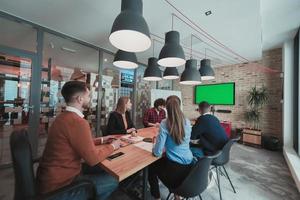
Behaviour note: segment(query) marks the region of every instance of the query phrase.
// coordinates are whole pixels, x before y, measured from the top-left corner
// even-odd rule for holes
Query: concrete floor
[[[221,177],[222,192],[224,200],[300,200],[300,195],[297,189],[281,152],[273,152],[262,149],[258,149],[238,144],[233,146],[231,154],[231,161],[226,167],[233,183],[235,185],[237,192],[236,194],[233,193],[228,181],[222,176]],[[14,186],[13,173],[12,169],[6,169],[4,170],[0,170],[0,200],[9,200],[13,199],[13,192]],[[218,200],[219,198],[217,187],[214,182],[211,187],[205,191],[202,195],[203,200]],[[111,197],[110,200],[125,200],[130,199],[125,193],[118,189]],[[167,189],[162,184],[161,186],[162,199],[165,199],[168,193]]]

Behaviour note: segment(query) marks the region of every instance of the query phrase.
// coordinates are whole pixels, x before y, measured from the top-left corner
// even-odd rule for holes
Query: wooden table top
[[[154,157],[151,152],[142,149],[135,146],[131,144],[131,145],[126,146],[121,148],[113,153],[114,154],[118,152],[122,152],[125,154],[121,156],[112,160],[108,160],[106,159],[102,162],[100,163],[101,167],[111,175],[115,177],[119,182],[125,179],[130,176],[146,167],[160,158]],[[144,137],[152,138],[158,134],[158,129],[153,127],[148,128],[138,129],[138,135]]]

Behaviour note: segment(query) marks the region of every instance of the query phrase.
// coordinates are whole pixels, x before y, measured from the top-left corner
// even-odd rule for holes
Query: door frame
[[[37,156],[38,145],[38,141],[40,114],[40,108],[41,86],[41,65],[38,64],[38,54],[33,52],[28,51],[0,45],[0,52],[10,55],[18,56],[19,57],[23,57],[31,59],[32,63],[31,70],[31,75],[30,94],[29,105],[34,107],[29,112],[28,132],[29,140],[29,141],[31,145],[33,157],[36,158]]]

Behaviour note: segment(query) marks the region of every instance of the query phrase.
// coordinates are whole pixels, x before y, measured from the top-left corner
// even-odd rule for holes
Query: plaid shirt
[[[159,123],[164,119],[166,118],[166,114],[164,110],[159,111],[159,112],[158,114],[155,108],[151,108],[147,110],[144,115],[143,122],[143,123],[145,127],[149,127],[148,123]]]

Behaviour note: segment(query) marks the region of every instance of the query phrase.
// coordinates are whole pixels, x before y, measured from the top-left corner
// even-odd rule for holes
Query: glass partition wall
[[[60,91],[65,82],[72,80],[76,80],[86,82],[90,90],[91,97],[90,108],[84,111],[84,114],[90,125],[93,135],[96,136],[96,112],[98,100],[97,88],[95,84],[99,69],[99,51],[85,46],[64,38],[48,33],[44,33],[43,50],[42,75],[41,96],[40,122],[39,143],[39,155],[43,150],[44,144],[46,140],[48,130],[57,115],[63,111],[66,106]]]
[[[11,163],[11,156],[9,144],[9,138],[11,133],[16,130],[25,128],[27,129],[32,125],[29,120],[33,112],[33,106],[31,97],[32,75],[33,77],[32,71],[35,62],[34,53],[36,50],[36,45],[37,31],[31,26],[6,19],[0,18],[1,29],[0,30],[0,166]]]
[[[144,113],[151,105],[150,106],[151,93],[151,89],[156,89],[156,86],[157,82],[152,82],[143,80],[144,72],[145,69],[147,69],[143,66],[138,66],[140,67],[136,69],[136,78],[135,76],[136,84],[136,93],[135,91],[136,99],[136,103],[135,110],[136,108],[135,117],[135,124],[137,128],[142,128],[144,127],[143,122],[143,117]]]
[[[150,105],[148,106],[150,90],[160,86],[155,82],[151,82],[143,81],[143,74],[146,67],[141,65],[136,70],[126,70],[115,67],[113,64],[114,55],[95,46],[82,42],[70,37],[39,26],[10,15],[7,16],[2,14],[0,18],[1,27],[0,32],[0,167],[9,166],[11,162],[9,142],[9,137],[12,131],[24,128],[29,129],[28,134],[29,134],[35,156],[40,156],[44,148],[48,133],[49,128],[57,115],[65,110],[66,105],[60,92],[63,85],[70,80],[77,80],[86,82],[90,88],[91,94],[90,108],[84,111],[85,118],[89,122],[93,136],[99,136],[106,133],[106,127],[110,111],[114,110],[119,97],[124,96],[130,97],[133,105],[131,112],[132,118],[137,128],[143,127],[142,122],[142,117],[144,112]],[[163,84],[160,89],[165,89],[170,85]],[[35,127],[35,129],[31,129],[28,127]],[[36,92],[39,87],[40,91]],[[36,120],[29,120],[32,118]]]
[[[106,135],[106,126],[108,121],[109,113],[115,110],[118,99],[123,96],[128,96],[133,104],[133,108],[135,107],[134,101],[134,97],[133,93],[135,80],[134,79],[135,70],[129,70],[117,68],[113,64],[114,55],[106,53],[103,53],[103,59],[102,82],[102,88],[101,111],[101,116],[100,121],[102,134]],[[131,112],[131,116],[133,117],[134,110],[132,109]]]

